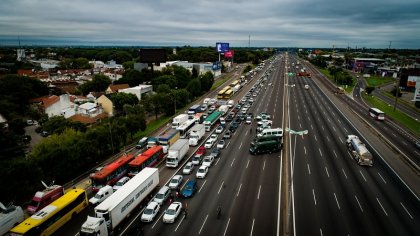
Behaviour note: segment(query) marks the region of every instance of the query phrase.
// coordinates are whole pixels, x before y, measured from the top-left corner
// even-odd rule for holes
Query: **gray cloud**
[[[63,43],[84,42],[147,45],[213,45],[217,41],[228,41],[233,46],[248,46],[248,35],[251,35],[251,46],[283,47],[287,46],[306,47],[330,47],[334,44],[338,47],[362,47],[385,48],[391,40],[393,48],[420,48],[420,1],[406,0],[402,3],[396,0],[346,1],[322,0],[267,0],[254,1],[246,0],[177,0],[124,0],[120,1],[96,0],[85,1],[81,0],[64,1],[60,0],[3,0],[0,10],[0,44],[11,41],[15,43],[18,36],[23,40],[39,39],[44,41],[57,40]]]

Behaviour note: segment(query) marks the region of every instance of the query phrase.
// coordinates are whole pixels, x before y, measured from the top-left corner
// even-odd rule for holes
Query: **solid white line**
[[[356,195],[355,194],[355,198],[362,212],[363,212],[363,209]]]
[[[208,216],[207,214],[206,217],[200,229],[199,234],[201,234],[201,232],[207,220]]]
[[[338,200],[335,193],[334,194],[334,195],[337,205],[339,209],[340,210],[341,210]]]
[[[161,214],[153,225],[152,228],[152,230],[159,221],[160,223],[160,220],[165,213],[163,211],[162,214]]]
[[[184,217],[182,217],[180,221],[174,231],[175,233],[184,219]]]
[[[230,141],[229,141],[226,146],[227,149],[230,143]]]
[[[386,184],[387,183],[384,178],[383,178],[379,172],[378,173],[378,174],[381,178],[384,183]]]
[[[329,173],[327,167],[325,165],[325,170],[329,179],[329,176],[330,178]]]
[[[250,236],[252,236],[253,232],[254,224],[255,222],[255,218],[253,218],[252,226],[251,229]]]
[[[264,160],[263,167],[263,171],[265,168],[266,160]]]
[[[230,218],[229,217],[227,224],[227,225],[224,232],[223,236],[225,236],[230,222]]]
[[[240,184],[240,186],[238,190],[237,195],[238,196],[240,192],[242,184]]]
[[[304,152],[306,156],[306,147],[304,145]]]
[[[220,159],[219,157],[215,164],[215,167],[217,165],[220,160]]]
[[[321,227],[320,230],[320,236],[323,236],[323,233]]]
[[[298,114],[298,120],[300,120],[300,116]]]
[[[316,135],[314,135],[315,140],[317,141]]]
[[[336,159],[338,157],[334,149],[333,152]]]
[[[323,156],[320,148],[319,147],[319,152],[322,158],[322,156]]]
[[[379,204],[384,212],[387,217],[388,215],[386,211],[382,205],[379,199],[377,198],[376,198]]]
[[[311,175],[310,167],[308,163],[307,166],[309,175]]]
[[[413,219],[413,217],[406,208],[403,204],[403,203],[400,202],[401,205],[409,216],[410,216],[411,219]]]
[[[261,184],[259,187],[257,199],[259,199],[261,187]]]
[[[342,141],[341,137],[339,137],[340,142],[343,143],[343,139]]]
[[[231,166],[232,167],[235,160],[235,157],[232,161]]]
[[[248,160],[246,167],[247,169],[250,161],[251,160]]]
[[[334,126],[332,126],[333,129],[336,133],[336,130]]]
[[[219,190],[218,191],[218,195],[220,193],[221,189],[224,184],[224,180],[220,186]]]
[[[316,205],[316,198],[315,193],[313,188],[312,190],[314,191],[312,191],[315,205]]]
[[[200,187],[199,192],[201,192],[201,190],[204,186],[207,180],[205,180],[201,186],[201,189]]]
[[[313,131],[313,127],[311,123],[311,128]]]
[[[346,179],[347,179],[347,176],[344,169],[342,168],[343,173]]]
[[[242,145],[242,141],[238,149],[240,150]]]
[[[367,181],[362,172],[361,171],[360,169],[359,171],[363,178],[366,183]]]

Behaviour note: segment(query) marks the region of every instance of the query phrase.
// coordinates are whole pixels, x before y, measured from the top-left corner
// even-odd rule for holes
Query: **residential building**
[[[107,116],[113,116],[114,114],[114,107],[113,102],[107,97],[108,96],[104,94],[97,98],[97,102],[102,108],[105,113],[109,115]]]
[[[110,85],[109,85],[107,89],[105,91],[106,94],[116,93],[117,92],[121,89],[125,89],[129,88],[129,85],[127,84],[115,84],[117,85],[112,84]]]
[[[134,94],[139,100],[140,101],[143,93],[144,94],[149,93],[153,91],[153,86],[151,85],[140,85],[138,86],[124,89],[120,89],[119,92],[121,93],[125,93]]]

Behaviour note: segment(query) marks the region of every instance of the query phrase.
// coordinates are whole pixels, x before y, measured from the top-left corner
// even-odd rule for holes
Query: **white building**
[[[139,99],[140,102],[142,94],[145,94],[153,91],[153,86],[151,85],[139,85],[139,86],[123,89],[118,90],[118,92],[122,93],[126,93],[133,94]]]
[[[85,115],[90,117],[94,117],[102,113],[103,113],[102,108],[98,105],[95,103],[87,102],[77,107],[77,114]]]

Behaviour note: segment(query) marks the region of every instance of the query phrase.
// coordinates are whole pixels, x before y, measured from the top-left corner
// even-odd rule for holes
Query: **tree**
[[[201,95],[202,94],[202,90],[200,81],[197,77],[197,79],[194,79],[189,82],[186,88],[191,94],[193,97],[197,97]]]
[[[79,86],[78,88],[82,93],[82,94],[86,95],[90,92],[94,91],[96,92],[100,92],[105,91],[106,88],[111,84],[111,80],[108,76],[101,74],[96,74],[95,76],[94,74],[92,81],[89,81]]]
[[[123,106],[126,104],[131,105],[135,105],[139,103],[139,99],[133,94],[125,93],[113,93],[115,94],[111,94],[110,99],[112,101],[114,106],[117,111],[117,113],[121,113],[123,110]]]
[[[210,91],[211,87],[213,86],[214,80],[214,75],[210,72],[209,71],[202,75],[199,76],[199,80],[201,84],[201,88],[202,92],[205,92]]]
[[[366,93],[370,95],[375,89],[375,87],[371,86],[367,86],[365,89]]]

